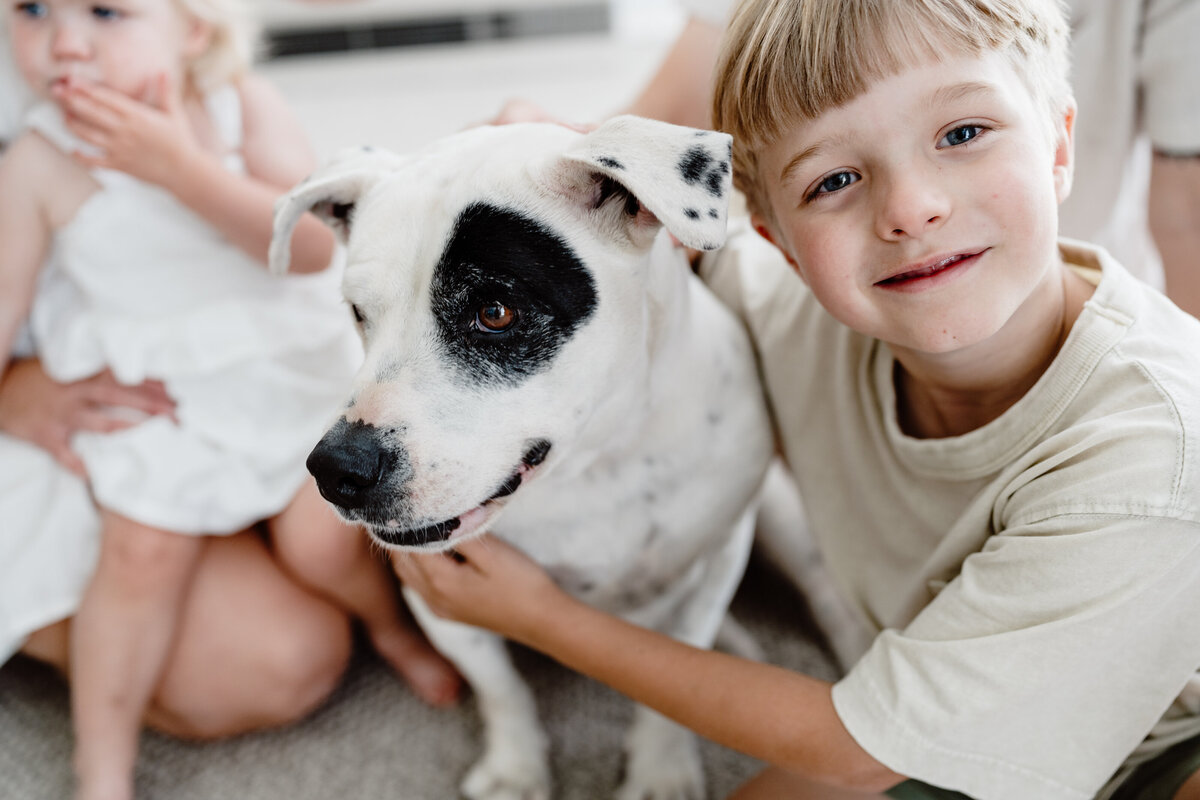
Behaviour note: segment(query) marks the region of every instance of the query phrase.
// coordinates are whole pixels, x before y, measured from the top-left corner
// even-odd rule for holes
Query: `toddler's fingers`
[[[71,89],[64,92],[63,101],[68,117],[80,120],[94,127],[110,130],[123,124],[123,114],[109,104],[99,101],[95,97],[81,90]]]

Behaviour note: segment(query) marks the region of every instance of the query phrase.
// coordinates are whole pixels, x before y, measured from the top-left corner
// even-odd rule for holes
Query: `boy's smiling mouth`
[[[985,248],[981,250],[962,252],[947,256],[939,256],[918,264],[905,266],[900,271],[876,282],[875,286],[887,289],[911,289],[924,288],[944,277],[949,277],[949,273],[958,273],[963,268],[974,265],[991,248]]]

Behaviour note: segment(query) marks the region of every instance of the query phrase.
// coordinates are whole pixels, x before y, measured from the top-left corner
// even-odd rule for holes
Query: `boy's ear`
[[[1061,117],[1055,127],[1054,181],[1057,201],[1060,204],[1066,200],[1070,193],[1072,185],[1074,161],[1074,140],[1073,135],[1076,112],[1076,106],[1073,99],[1066,104]]]
[[[632,241],[647,247],[662,226],[683,244],[694,249],[711,250],[720,247],[725,240],[728,205],[731,191],[730,135],[679,126],[631,116],[620,116],[610,120],[584,136],[563,154],[560,164],[566,167],[566,175],[558,178],[567,192],[580,195],[592,208],[623,225]]]
[[[774,232],[769,221],[760,212],[751,212],[751,225],[756,232],[774,246],[782,255],[795,272],[802,278],[804,277],[800,271],[797,263],[792,255]]]

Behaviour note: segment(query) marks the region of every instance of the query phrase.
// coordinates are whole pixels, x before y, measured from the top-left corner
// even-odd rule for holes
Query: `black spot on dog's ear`
[[[683,179],[689,185],[694,184],[703,179],[712,161],[711,157],[703,147],[697,146],[686,151],[678,164],[678,168]]]
[[[729,172],[729,165],[725,162],[720,162],[715,169],[709,172],[706,178],[706,183],[709,193],[715,197],[721,197],[724,192],[724,181],[725,177]]]
[[[616,159],[609,156],[597,156],[596,161],[601,165],[612,169],[621,170],[625,169],[624,165]]]
[[[699,211],[694,208],[686,208],[682,210],[686,217],[693,220],[699,219],[700,215]]]

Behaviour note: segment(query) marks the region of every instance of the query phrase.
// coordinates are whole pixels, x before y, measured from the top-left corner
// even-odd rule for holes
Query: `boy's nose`
[[[881,194],[876,222],[877,232],[881,238],[892,241],[910,237],[917,237],[940,226],[950,212],[949,196],[933,181],[921,175],[910,175],[883,182],[878,187]]]

